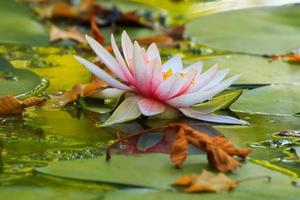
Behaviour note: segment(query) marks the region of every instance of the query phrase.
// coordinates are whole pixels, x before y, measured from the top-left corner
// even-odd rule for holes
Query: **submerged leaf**
[[[180,128],[174,141],[171,146],[171,150],[170,154],[172,162],[178,167],[181,168],[183,164],[187,157],[188,153],[188,142],[186,137],[184,128]]]
[[[86,41],[84,35],[84,34],[77,30],[78,29],[74,26],[70,27],[66,30],[63,30],[59,28],[56,26],[52,25],[50,31],[50,41],[53,42],[60,41],[58,40],[70,39],[80,43],[86,43]]]

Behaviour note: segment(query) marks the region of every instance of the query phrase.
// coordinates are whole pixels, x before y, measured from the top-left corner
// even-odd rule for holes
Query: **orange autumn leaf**
[[[53,25],[52,24],[50,31],[50,40],[51,42],[55,42],[64,39],[70,39],[76,41],[80,43],[86,43],[84,35],[79,31],[77,29],[75,26],[70,27],[66,30],[63,30]]]
[[[63,106],[67,104],[68,103],[75,102],[81,95],[81,97],[85,97],[91,95],[100,89],[103,89],[108,86],[107,85],[106,83],[94,75],[92,75],[92,78],[90,83],[82,84],[78,84],[74,86],[73,87],[70,91],[68,91],[63,94],[59,96],[51,95],[52,98],[60,101],[60,106]]]
[[[35,97],[31,97],[23,100],[19,100],[17,99],[13,96],[3,96],[5,97],[0,97],[0,114],[14,114],[21,113],[23,112],[25,108],[33,106],[40,106],[44,104],[46,100],[47,99]]]
[[[238,156],[244,160],[251,151],[249,148],[244,148],[238,149],[230,142],[224,137],[222,136],[211,137],[192,128],[185,124],[181,123],[176,123],[167,126],[174,129],[178,132],[178,134],[172,145],[173,146],[179,144],[178,138],[183,138],[187,140],[187,143],[183,143],[181,140],[181,145],[179,149],[184,149],[188,148],[188,143],[194,146],[207,153],[207,157],[210,167],[217,169],[222,172],[233,171],[237,169],[240,163],[232,156]],[[171,150],[171,159],[175,166],[180,166],[181,168],[186,157],[183,157],[183,151],[177,151]]]
[[[271,59],[269,61],[270,63],[277,60],[282,60],[288,62],[300,63],[300,54],[296,53],[287,53],[289,54],[277,55],[271,56]]]
[[[182,178],[183,177],[180,177],[171,185],[176,186],[187,186],[186,190],[184,191],[189,193],[200,192],[220,192],[229,191],[237,187],[237,183],[236,181],[229,178],[225,175],[222,173],[220,173],[216,175],[210,172],[204,170],[199,177],[194,175],[190,176],[190,180],[191,178],[193,181],[191,185],[185,185],[181,184]],[[186,180],[189,176],[185,176]]]
[[[177,180],[174,180],[176,181],[172,183],[172,186],[176,186],[185,187],[190,186],[196,182],[198,178],[198,176],[196,175],[184,175],[180,176]]]
[[[171,152],[170,154],[172,162],[178,167],[181,168],[183,164],[184,160],[185,161],[188,154],[188,142],[183,128],[180,128],[174,141],[171,146]]]

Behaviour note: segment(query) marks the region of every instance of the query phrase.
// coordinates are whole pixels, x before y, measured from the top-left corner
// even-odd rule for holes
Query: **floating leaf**
[[[233,189],[237,186],[237,182],[229,178],[225,175],[222,173],[220,173],[216,175],[208,171],[203,171],[200,175],[195,177],[194,175],[181,177],[180,177],[171,185],[176,186],[188,186],[185,190],[185,192],[191,193],[196,192],[218,192],[229,191]],[[191,184],[187,185],[186,181],[189,177],[190,179]]]
[[[40,77],[36,74],[26,69],[21,69],[15,68],[6,60],[2,57],[0,57],[0,96],[11,95],[18,95],[26,93],[31,91],[38,87],[42,84],[42,81]]]
[[[192,106],[192,108],[201,112],[206,113],[211,113],[221,109],[225,109],[227,108],[235,101],[239,98],[243,91],[244,90],[234,90],[236,91],[231,91],[225,92],[215,97],[211,100],[207,102],[199,104]]]
[[[63,30],[59,28],[56,26],[52,25],[50,31],[50,41],[53,42],[54,42],[65,39],[70,39],[80,43],[86,43],[86,41],[83,33],[79,32],[75,26],[71,27],[70,26],[67,30]]]
[[[241,96],[230,108],[234,111],[254,113],[264,114],[283,115],[293,115],[300,112],[300,104],[297,102],[300,102],[300,95],[299,97],[300,90],[299,86],[289,85],[272,85],[268,86],[262,87],[244,92]]]
[[[22,100],[19,100],[12,96],[3,96],[5,97],[0,97],[0,114],[14,114],[21,113],[23,112],[25,108],[33,106],[40,106],[44,104],[46,100],[47,99],[42,98],[32,97]]]
[[[194,21],[187,24],[187,29],[185,33],[185,37],[191,37],[193,41],[210,46],[214,48],[231,51],[252,53],[259,54],[283,54],[299,48],[300,34],[298,17],[300,17],[300,5],[292,5],[294,6],[271,7],[247,9],[243,10],[225,12],[202,17]]]
[[[7,0],[0,0],[0,16],[1,20],[0,29],[0,42],[3,43],[22,44],[41,45],[45,45],[49,43],[48,36],[46,30],[43,26],[33,19],[33,15],[26,7],[19,3],[15,1]]]

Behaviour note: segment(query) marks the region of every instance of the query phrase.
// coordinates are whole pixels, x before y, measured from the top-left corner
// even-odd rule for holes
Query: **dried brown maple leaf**
[[[106,83],[94,75],[92,75],[92,78],[90,83],[82,84],[78,84],[74,86],[73,87],[71,90],[66,92],[59,96],[51,95],[51,98],[54,99],[59,100],[60,107],[61,106],[63,106],[67,104],[68,103],[75,102],[78,98],[80,96],[85,97],[90,95],[100,89],[103,89],[108,86],[107,85]]]
[[[229,178],[225,175],[222,173],[220,173],[216,175],[210,172],[204,170],[201,174],[200,176],[191,175],[191,176],[180,177],[171,185],[176,186],[186,186],[185,192],[191,193],[194,192],[218,192],[229,191],[233,189],[237,186],[238,183],[236,181]],[[192,180],[188,183],[190,184],[185,184],[187,179],[188,179]]]
[[[174,141],[171,146],[171,152],[170,154],[172,162],[176,165],[176,166],[181,168],[188,154],[188,142],[183,128],[180,128]]]
[[[33,106],[40,106],[44,104],[46,100],[47,99],[35,97],[31,97],[23,100],[19,100],[17,99],[13,96],[3,96],[5,97],[0,97],[0,114],[14,114],[21,113],[23,112],[25,108]]]
[[[210,166],[219,170],[223,172],[232,171],[236,170],[240,163],[232,156],[238,156],[244,160],[251,151],[249,148],[243,148],[239,149],[237,148],[223,136],[210,137],[207,135],[195,130],[187,125],[182,123],[176,123],[171,125],[167,126],[174,129],[182,136],[176,138],[173,143],[185,145],[185,147],[182,146],[178,148],[171,150],[171,159],[174,164],[178,167],[182,167],[185,159],[182,149],[188,148],[188,143],[189,143],[198,148],[206,152],[208,161]],[[184,137],[181,135],[186,135]]]
[[[86,43],[84,35],[79,31],[77,29],[75,26],[70,27],[66,30],[63,30],[53,25],[52,24],[50,31],[50,40],[51,42],[55,42],[64,39],[71,39],[80,43]]]

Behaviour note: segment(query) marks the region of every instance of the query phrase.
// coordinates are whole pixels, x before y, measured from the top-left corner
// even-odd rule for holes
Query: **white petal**
[[[119,50],[117,45],[116,44],[113,34],[111,34],[111,43],[113,51],[116,57],[121,70],[122,70],[123,74],[125,75],[126,79],[125,81],[130,82],[132,82],[133,78],[133,77],[128,68]]]
[[[198,75],[195,79],[194,85],[192,87],[191,86],[187,92],[193,92],[197,91],[203,87],[209,82],[211,81],[214,76],[215,76],[218,71],[218,67],[219,66],[215,65],[214,66],[210,68],[210,69],[203,73]]]
[[[130,68],[132,64],[133,54],[133,44],[130,38],[126,32],[127,31],[123,31],[122,35],[121,36],[121,43],[124,56],[127,63]]]
[[[126,78],[119,66],[119,65],[113,56],[101,45],[95,40],[87,35],[86,34],[86,39],[89,44],[94,51],[97,55],[110,70],[117,76],[121,79],[124,80],[126,80]]]
[[[249,125],[249,123],[245,121],[241,120],[228,116],[217,115],[209,114],[204,114],[196,110],[194,110],[189,108],[185,108],[183,109],[179,109],[184,115],[188,117],[205,121],[213,122],[218,123],[230,124],[245,125]]]
[[[125,99],[116,109],[107,121],[105,121],[105,123],[101,125],[103,127],[113,125],[111,124],[121,123],[133,120],[137,118],[141,115],[141,113],[139,109],[138,104],[139,97],[135,96],[133,96]]]
[[[167,101],[167,103],[177,108],[183,108],[191,106],[195,104],[202,103],[202,102],[211,98],[212,98],[213,94],[213,92],[209,91],[197,91],[199,92],[190,93],[181,95],[173,98]]]
[[[237,80],[240,78],[241,74],[240,74],[238,75],[237,75],[228,79],[226,79],[226,80],[222,82],[217,85],[216,85],[209,90],[210,92],[211,90],[214,94],[215,95],[221,92],[227,88],[231,85]]]
[[[89,97],[103,99],[116,99],[118,98],[126,91],[115,88],[107,88],[100,91],[96,91],[98,92],[91,94],[93,95],[89,95]]]
[[[202,88],[200,89],[203,90],[207,90],[216,85],[220,83],[226,76],[229,72],[229,69],[223,69],[225,70],[218,71],[212,80]]]
[[[165,72],[170,68],[172,69],[173,73],[177,72],[181,72],[183,68],[183,64],[181,58],[182,57],[176,56],[174,56],[162,65],[162,71]]]
[[[192,69],[196,69],[200,75],[201,71],[202,73],[203,66],[203,62],[201,61],[197,62],[196,62],[188,66],[189,67],[184,68],[183,72],[185,72],[185,73]]]
[[[138,105],[141,112],[144,116],[150,116],[158,114],[164,112],[165,108],[165,106],[157,101],[152,100],[147,98],[143,98],[138,101]]]
[[[160,66],[161,64],[161,60],[160,56],[159,51],[155,43],[152,43],[148,48],[146,53],[149,61],[156,59],[158,59]]]
[[[150,68],[149,71],[146,67],[146,64],[144,59],[141,47],[139,46],[137,42],[135,42],[134,45],[134,52],[133,56],[134,68],[134,75],[136,83],[136,87],[138,87],[140,91],[145,92],[143,93],[148,93],[150,89],[151,83],[151,79]]]
[[[171,76],[171,77],[166,80],[163,81],[157,88],[155,92],[157,96],[161,99],[169,99],[174,96],[180,91],[184,84],[180,74],[179,72],[176,73]]]
[[[113,87],[121,89],[121,90],[132,91],[132,89],[126,85],[118,81],[112,77],[103,70],[94,64],[90,62],[83,58],[76,56],[74,56],[75,59],[82,64],[91,72],[104,81],[108,84],[112,86]]]

